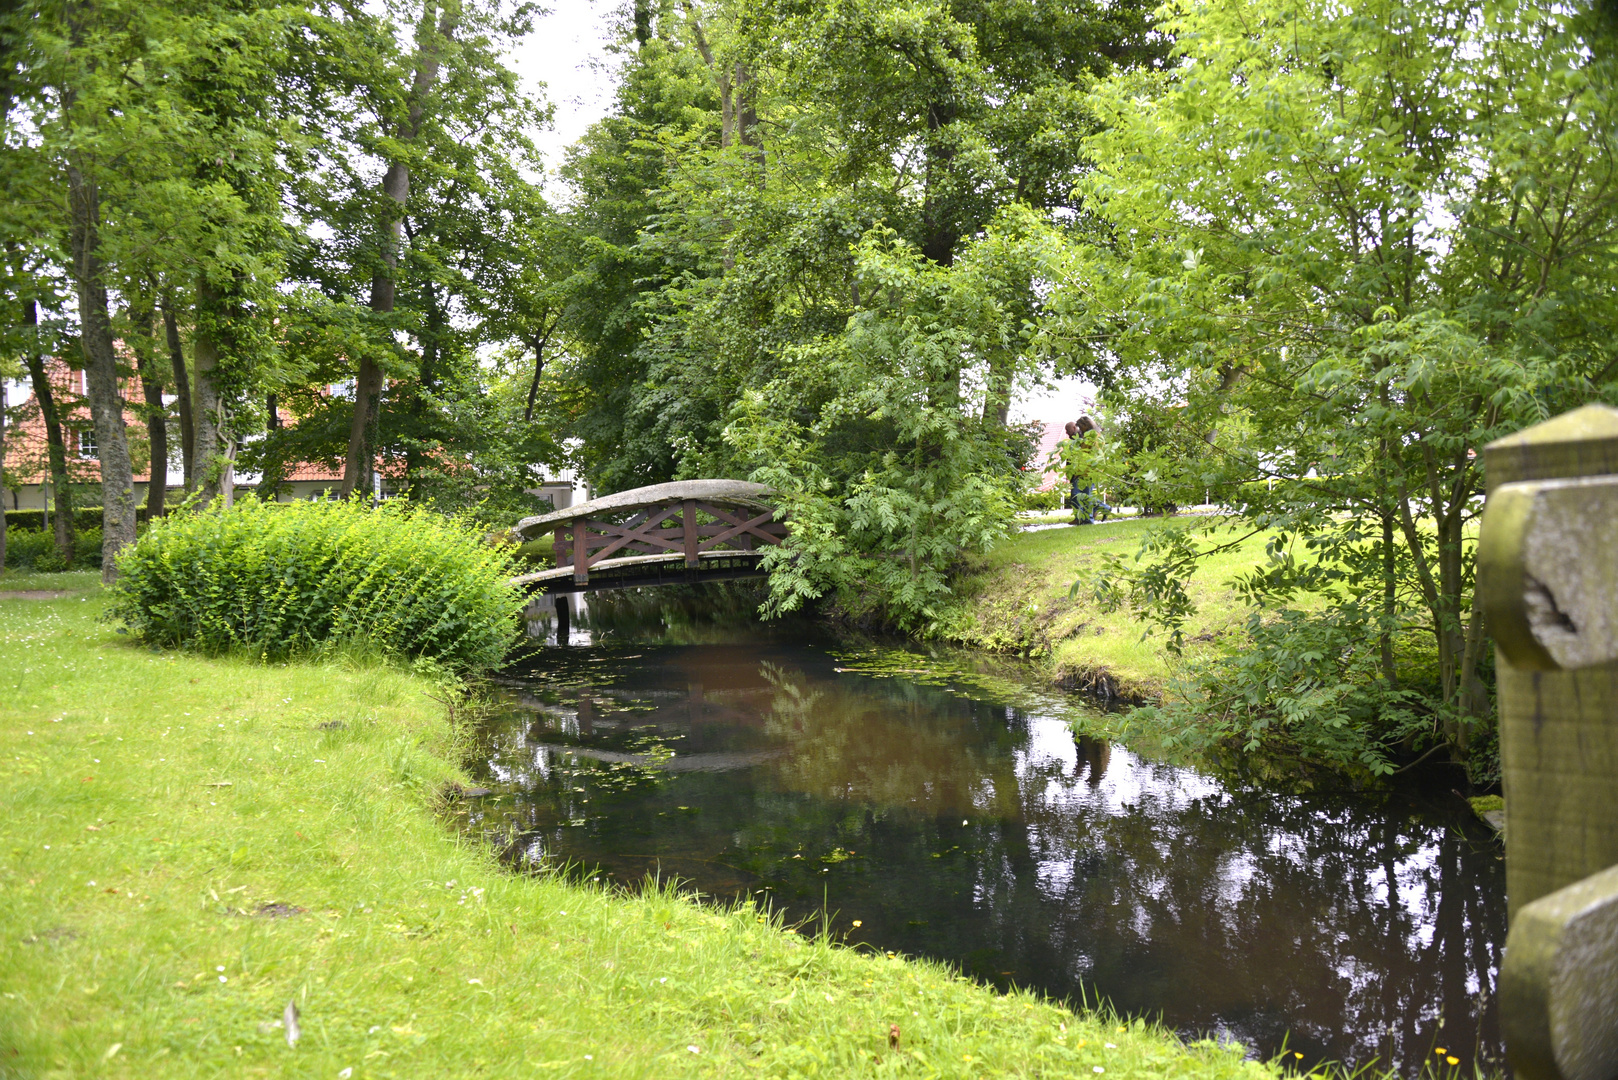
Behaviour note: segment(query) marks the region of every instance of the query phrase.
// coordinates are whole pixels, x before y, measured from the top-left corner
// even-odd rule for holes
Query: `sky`
[[[512,53],[512,65],[524,81],[528,91],[556,105],[554,127],[535,140],[545,155],[547,170],[552,173],[561,165],[564,148],[582,136],[592,123],[606,115],[612,99],[612,57],[606,51],[619,0],[552,0],[551,13],[536,20],[534,32]]]

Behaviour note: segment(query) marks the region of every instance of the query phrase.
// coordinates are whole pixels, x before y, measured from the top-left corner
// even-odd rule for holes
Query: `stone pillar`
[[[1478,553],[1478,595],[1497,645],[1497,669],[1506,824],[1508,906],[1511,924],[1500,982],[1501,1015],[1512,1065],[1522,1080],[1618,1080],[1618,869],[1618,812],[1618,409],[1590,405],[1493,443],[1484,450],[1489,489]]]

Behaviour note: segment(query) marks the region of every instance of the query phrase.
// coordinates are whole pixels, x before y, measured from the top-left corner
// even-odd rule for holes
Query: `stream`
[[[872,948],[938,958],[1000,989],[1015,985],[1157,1019],[1186,1036],[1239,1041],[1255,1056],[1395,1069],[1404,1075],[1504,1070],[1493,992],[1506,930],[1503,847],[1450,788],[1457,778],[1445,767],[1371,791],[1328,783],[1297,791],[1172,764],[1072,733],[1079,700],[1046,691],[1008,666],[843,644],[809,622],[758,623],[751,582],[594,595],[574,605],[561,645],[552,607],[530,609],[532,644],[501,675],[505,703],[482,720],[472,771],[490,793],[467,803],[466,828],[498,837],[522,858],[633,887],[651,875],[676,879],[720,902],[751,895],[801,922],[828,915],[833,934]]]

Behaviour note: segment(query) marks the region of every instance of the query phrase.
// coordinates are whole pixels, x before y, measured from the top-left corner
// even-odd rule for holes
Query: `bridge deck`
[[[570,593],[722,580],[762,576],[761,552],[733,551],[706,551],[699,554],[697,567],[688,567],[683,552],[601,560],[590,567],[588,581],[578,582],[572,565],[512,578],[512,584],[547,593]]]

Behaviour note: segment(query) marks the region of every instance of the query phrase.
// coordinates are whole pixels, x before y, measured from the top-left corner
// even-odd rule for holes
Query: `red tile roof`
[[[87,456],[80,453],[80,433],[87,435],[93,447],[94,427],[87,399],[84,371],[71,369],[60,358],[49,358],[44,362],[62,424],[69,476],[76,482],[93,483],[100,482],[100,462],[93,453]],[[7,424],[3,465],[7,480],[19,484],[42,484],[49,476],[48,445],[43,417],[36,398],[30,393],[23,402],[8,402],[8,406],[20,406],[20,417]],[[145,401],[138,378],[120,379],[120,389],[127,406],[123,417],[133,443],[138,437],[139,447],[131,446],[134,481],[145,482],[149,479],[150,451],[145,449],[145,420],[137,410]]]

